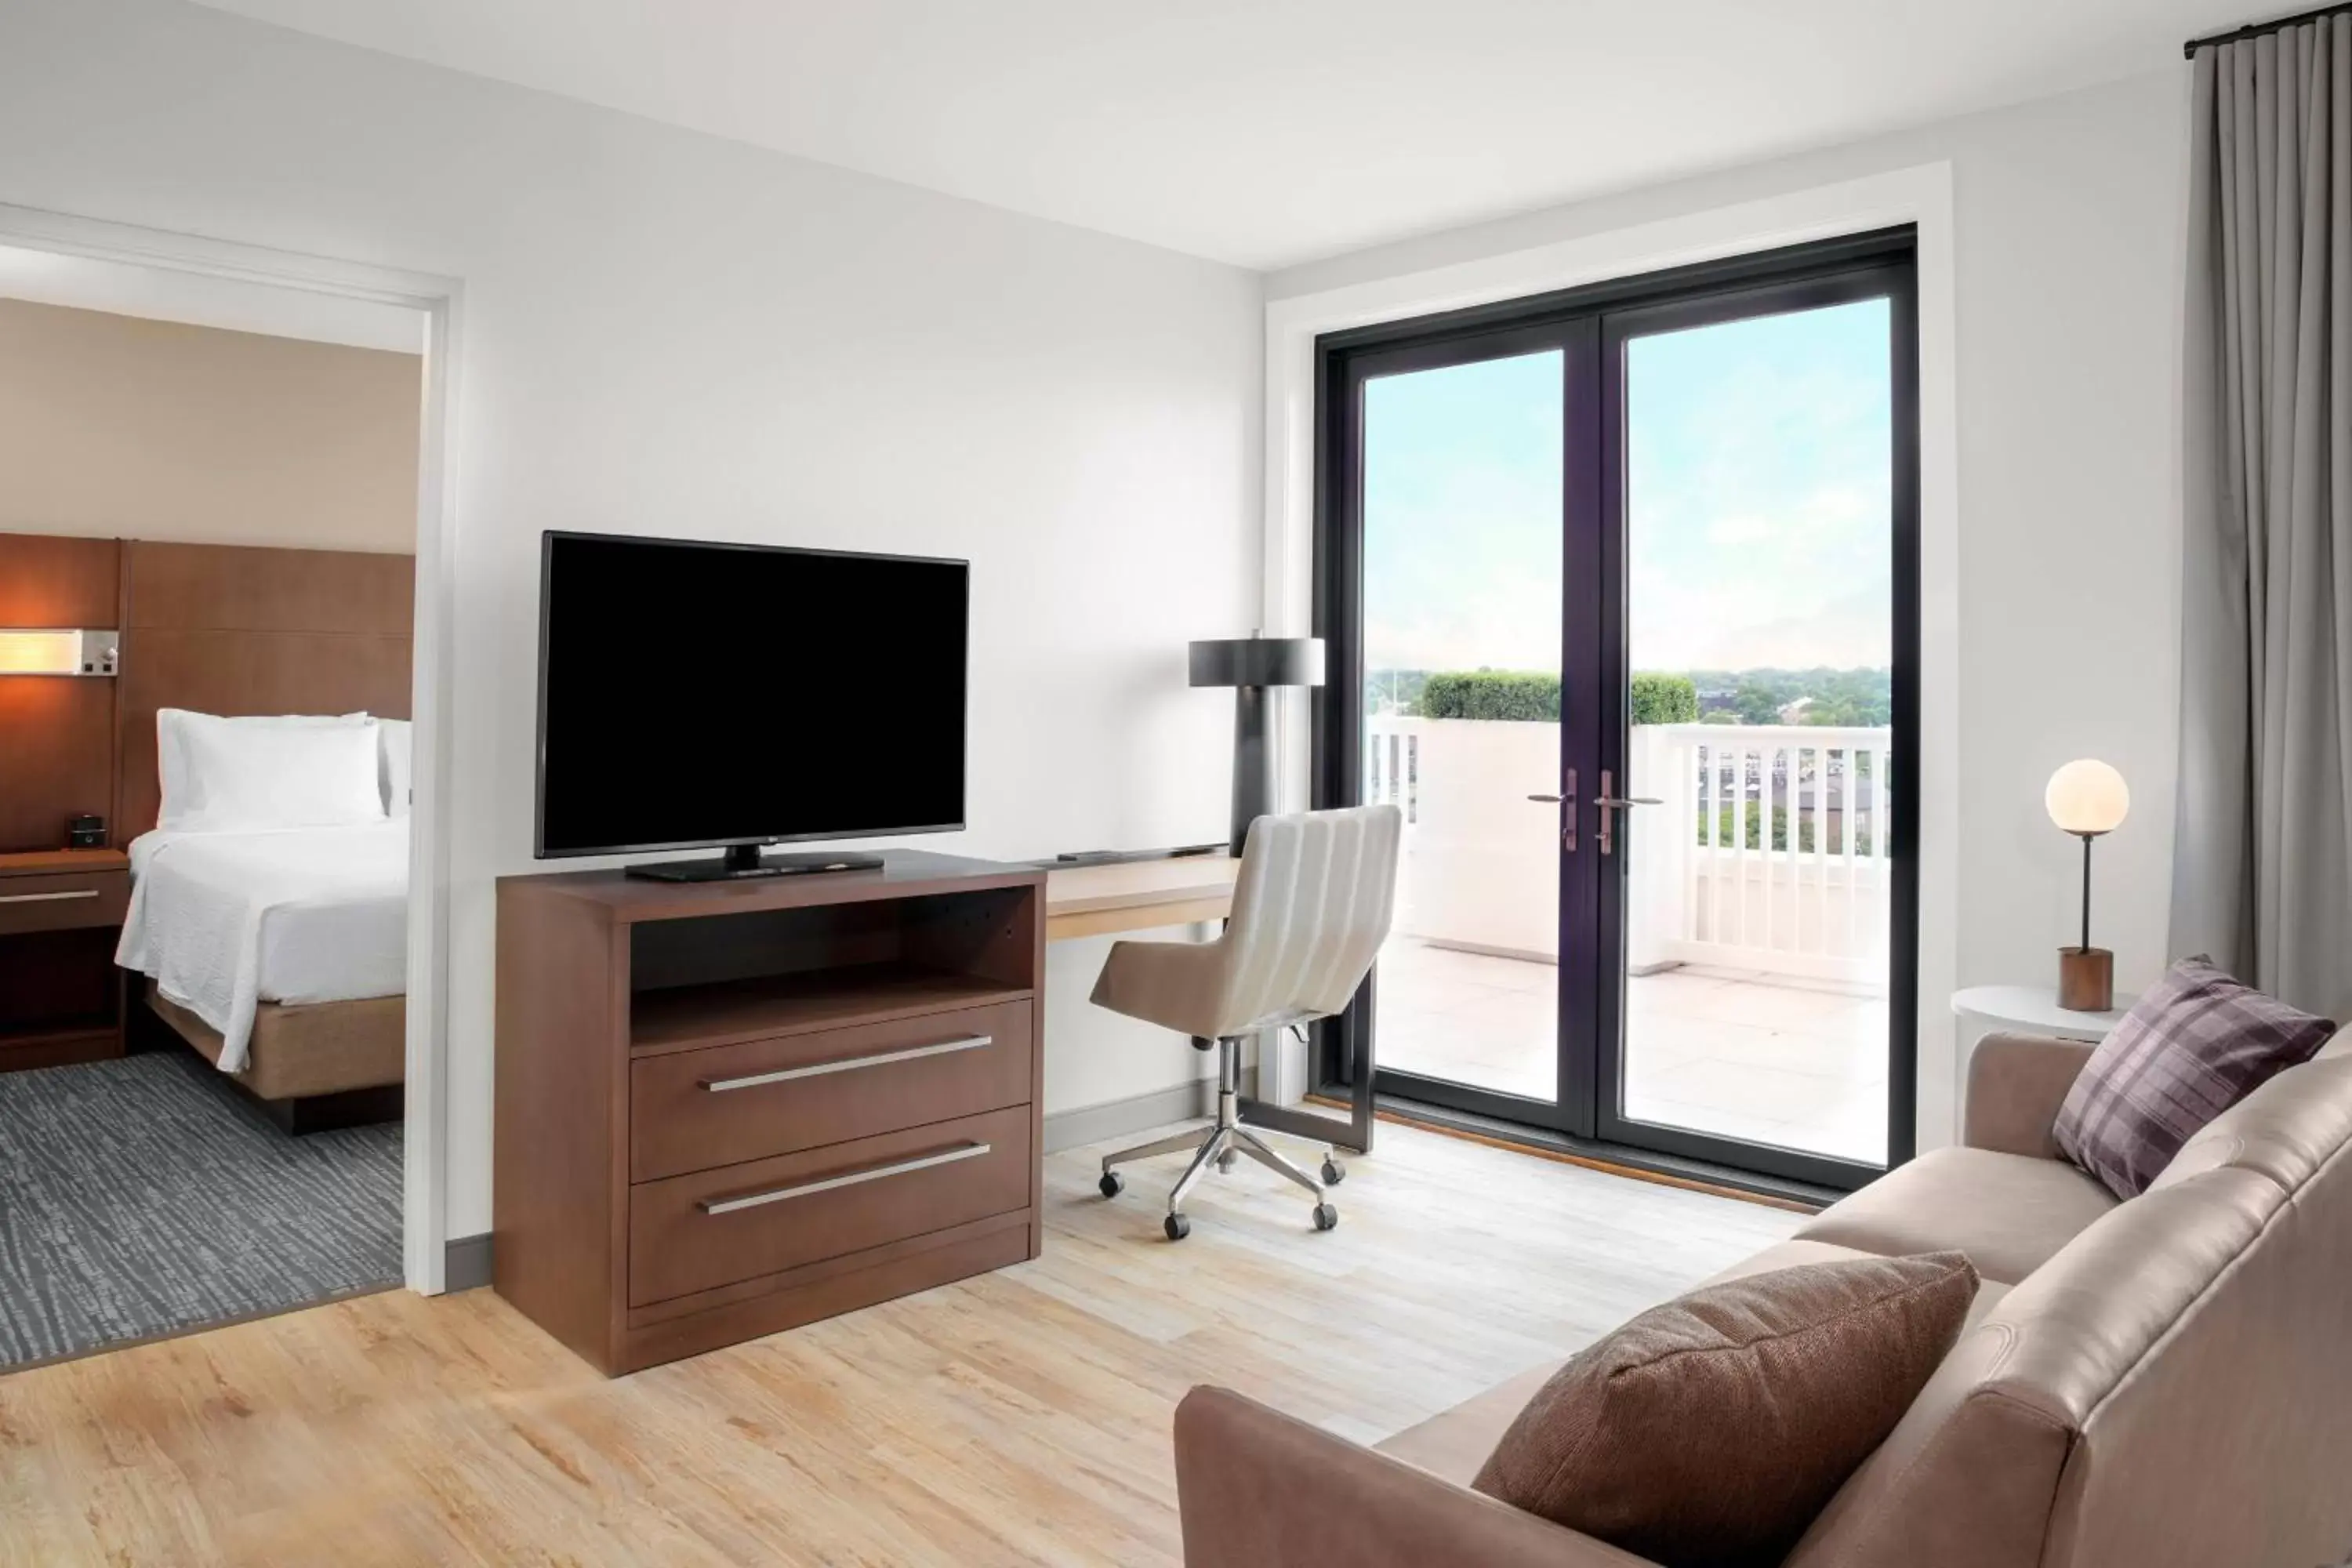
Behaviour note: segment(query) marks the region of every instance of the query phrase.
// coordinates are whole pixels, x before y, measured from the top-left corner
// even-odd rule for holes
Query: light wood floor
[[[1591,1172],[1411,1129],[1386,1126],[1336,1196],[1345,1218],[1332,1234],[1311,1232],[1305,1201],[1247,1165],[1203,1185],[1188,1242],[1162,1241],[1158,1210],[1178,1161],[1132,1167],[1128,1195],[1105,1204],[1085,1151],[1048,1160],[1049,1247],[1040,1261],[839,1320],[608,1384],[484,1290],[431,1301],[398,1291],[0,1378],[0,1563],[493,1563],[1166,1564],[1181,1558],[1169,1430],[1172,1405],[1196,1381],[1223,1382],[1348,1436],[1373,1441],[1591,1336],[1794,1229],[1796,1215]]]

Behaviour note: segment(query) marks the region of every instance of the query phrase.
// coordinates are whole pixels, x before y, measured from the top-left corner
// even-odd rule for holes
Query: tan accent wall
[[[0,299],[0,531],[404,552],[415,549],[422,359],[417,355],[327,344]]]

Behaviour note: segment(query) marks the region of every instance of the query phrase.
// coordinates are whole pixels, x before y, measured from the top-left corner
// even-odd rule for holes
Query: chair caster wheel
[[[1098,1180],[1098,1190],[1105,1198],[1115,1198],[1125,1189],[1124,1178],[1118,1173],[1106,1171]]]
[[[1339,1221],[1339,1212],[1334,1206],[1328,1204],[1319,1204],[1313,1210],[1314,1226],[1318,1231],[1328,1231],[1336,1227]]]
[[[1169,1240],[1172,1242],[1183,1240],[1189,1235],[1191,1227],[1188,1217],[1181,1214],[1171,1214],[1163,1220],[1163,1229]]]
[[[1239,1156],[1236,1152],[1229,1150],[1217,1157],[1215,1164],[1220,1173],[1230,1173],[1236,1163]]]
[[[1333,1157],[1327,1155],[1321,1166],[1320,1174],[1325,1185],[1338,1185],[1345,1180],[1348,1172]]]

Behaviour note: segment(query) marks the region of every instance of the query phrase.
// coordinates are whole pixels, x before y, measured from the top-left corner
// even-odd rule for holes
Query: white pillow
[[[397,819],[410,816],[412,802],[412,732],[410,721],[378,720],[381,742],[383,795],[388,816]]]
[[[191,773],[184,735],[187,721],[201,720],[251,729],[276,727],[358,726],[371,721],[364,710],[341,715],[288,715],[223,718],[174,708],[162,708],[157,714],[160,799],[157,826],[166,829],[181,828],[204,812],[196,780]]]
[[[380,778],[380,742],[375,722],[264,722],[187,713],[176,724],[193,810],[182,812],[173,826],[187,831],[230,831],[361,825],[385,819]]]

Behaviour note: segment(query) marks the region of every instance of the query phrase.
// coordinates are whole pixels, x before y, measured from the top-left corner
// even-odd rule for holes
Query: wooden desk
[[[1230,910],[1238,862],[1222,854],[1049,869],[1046,884],[1046,935],[1049,942],[1225,919]]]

